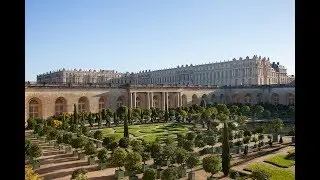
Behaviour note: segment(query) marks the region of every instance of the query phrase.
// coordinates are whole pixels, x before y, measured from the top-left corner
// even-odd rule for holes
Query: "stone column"
[[[129,92],[130,95],[129,98],[130,103],[129,101],[130,104],[131,109],[133,107],[133,103],[132,92]]]
[[[166,92],[166,97],[165,101],[166,99],[167,109],[165,110],[168,110],[169,106],[168,96],[168,92]]]
[[[177,94],[177,107],[178,107],[182,106],[180,104],[180,100],[179,91]]]
[[[145,93],[147,94],[147,99],[146,97],[147,101],[147,108],[150,109],[150,93],[149,92]]]
[[[165,110],[165,92],[162,92],[162,109]]]
[[[151,95],[150,99],[151,97],[151,107],[155,107],[153,105],[153,92],[150,92],[150,97]]]
[[[136,92],[133,92],[133,105],[134,103],[133,108],[136,108]]]

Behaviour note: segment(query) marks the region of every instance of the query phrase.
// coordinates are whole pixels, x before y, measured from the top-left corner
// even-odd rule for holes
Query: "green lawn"
[[[279,155],[272,157],[266,160],[265,162],[281,167],[286,168],[290,167],[294,165],[295,165],[295,161],[294,160],[286,159],[286,156],[288,155]]]
[[[251,171],[255,169],[261,169],[266,171],[270,173],[271,175],[271,176],[270,180],[293,180],[295,179],[295,175],[294,172],[291,171],[286,169],[275,167],[274,167],[271,165],[262,163],[259,163],[251,165],[247,168],[244,169]]]
[[[188,131],[188,126],[182,125],[181,124],[169,123],[163,124],[165,123],[157,123],[155,124],[149,124],[133,125],[129,125],[129,134],[136,138],[141,138],[149,142],[155,141],[157,137],[158,138],[163,139],[169,136],[177,137],[176,136],[177,133],[186,134]],[[103,134],[104,137],[111,136],[116,138],[115,141],[117,141],[121,138],[123,137],[123,133],[124,131],[123,126],[118,126],[120,127],[106,128],[102,130]]]

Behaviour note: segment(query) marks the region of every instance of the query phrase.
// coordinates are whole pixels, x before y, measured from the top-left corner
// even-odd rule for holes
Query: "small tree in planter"
[[[163,170],[161,174],[161,180],[174,180],[178,179],[178,173],[176,169],[177,168],[166,168],[168,169]]]
[[[40,157],[41,157],[42,153],[40,146],[36,144],[31,144],[29,151],[29,156],[30,156],[33,168],[36,169],[40,167],[40,164],[38,160],[36,159]]]
[[[73,171],[71,178],[71,180],[86,180],[88,179],[87,174],[87,170],[86,170],[82,168],[78,169],[75,169],[77,170]]]
[[[196,173],[192,172],[192,168],[193,168],[199,163],[199,159],[200,159],[198,154],[196,153],[190,153],[187,159],[186,160],[187,167],[191,169],[190,170],[188,177],[189,175],[188,179],[193,180],[195,180],[195,174]]]
[[[88,157],[88,162],[90,165],[95,163],[95,158],[94,154],[95,154],[97,150],[93,142],[89,141],[85,146],[84,148],[85,152],[86,155],[90,157]]]
[[[126,151],[122,148],[116,148],[113,152],[111,160],[112,160],[112,164],[117,167],[118,167],[118,170],[115,171],[115,177],[118,179],[120,179],[124,177],[124,171],[121,170],[121,167],[124,166],[126,157],[127,155]]]
[[[140,170],[142,165],[142,159],[141,155],[137,152],[129,152],[126,157],[124,166],[127,171],[131,172],[130,179],[134,179],[138,180],[138,177],[135,175],[136,171]]]
[[[183,143],[183,148],[188,151],[192,152],[193,150],[194,145],[193,141],[187,140]]]
[[[282,120],[278,118],[273,120],[269,123],[269,127],[274,131],[273,137],[273,141],[276,142],[280,141],[279,140],[279,136],[281,135],[278,135],[278,132],[282,129],[284,125]]]
[[[222,161],[221,157],[220,157],[216,155],[213,155],[203,158],[203,168],[206,172],[211,173],[211,177],[212,179],[213,175],[221,171],[222,169]]]
[[[37,124],[35,119],[33,118],[29,118],[27,121],[27,129],[34,129]]]
[[[100,169],[101,170],[106,168],[106,164],[108,159],[108,153],[107,149],[104,148],[102,149],[98,152],[97,158],[98,156]]]
[[[37,124],[34,129],[33,133],[39,136],[41,136],[39,135],[43,133],[41,133],[43,130],[43,125],[41,124]]]
[[[103,138],[103,136],[102,131],[98,130],[94,132],[94,138],[98,140],[102,140]],[[101,144],[100,143],[100,145],[101,145]]]
[[[140,155],[142,156],[143,166],[143,172],[145,170],[146,164],[146,160],[147,162],[150,158],[151,160],[151,153],[144,150],[143,153],[142,151]]]
[[[129,139],[130,138],[124,137],[120,139],[119,142],[119,146],[122,148],[128,148],[130,142]]]
[[[150,168],[146,170],[145,170],[143,174],[142,180],[156,180],[157,178],[157,173],[156,169]]]
[[[118,143],[116,142],[112,142],[108,147],[107,149],[111,151],[111,152],[115,152],[113,151],[118,147]]]
[[[81,127],[81,131],[83,135],[88,136],[89,130],[89,128],[83,125]]]
[[[179,178],[182,178],[186,176],[186,170],[184,166],[185,163],[187,158],[187,151],[185,149],[179,148],[178,150],[177,148],[176,155],[176,163],[177,163],[182,167],[180,172],[179,174]]]
[[[73,155],[76,156],[78,156],[79,152],[78,151],[81,147],[82,149],[85,144],[85,140],[84,137],[76,137],[78,138],[73,138],[71,142],[71,146],[76,149],[73,151]]]
[[[71,145],[72,139],[72,134],[71,133],[67,133],[63,135],[63,139],[65,145],[66,143],[67,145],[66,149],[65,147],[66,153],[70,153],[72,149],[71,148],[69,145]]]
[[[54,142],[50,140],[55,140],[56,139],[58,134],[57,131],[58,130],[53,129],[53,130],[49,132],[47,136],[47,140],[49,141],[49,145],[53,145],[52,142]]]

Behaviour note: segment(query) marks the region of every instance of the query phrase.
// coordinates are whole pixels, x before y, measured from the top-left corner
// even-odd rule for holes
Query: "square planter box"
[[[55,141],[51,140],[50,142],[49,140],[49,146],[53,146]]]
[[[78,150],[74,150],[73,152],[73,156],[76,157],[78,157],[78,153],[79,155]]]
[[[99,166],[100,170],[106,169],[107,165],[107,163],[99,163]]]
[[[294,143],[295,143],[295,139],[294,135],[291,139],[291,142]]]
[[[59,146],[59,150],[64,150],[65,148],[65,146],[61,144]]]
[[[88,164],[91,165],[95,164],[95,157],[93,156],[94,157],[89,156],[88,159]]]
[[[59,149],[59,145],[56,141],[54,144],[54,148]]]
[[[115,172],[115,178],[118,180],[122,180],[124,177],[125,172],[120,170],[121,171],[117,170]]]
[[[280,138],[280,135],[273,135],[272,137],[272,141],[275,142],[279,142]]]
[[[189,172],[188,175],[188,180],[195,180],[195,173],[193,172]]]
[[[71,153],[72,152],[72,148],[69,146],[68,145],[65,149],[66,154],[67,153]]]
[[[80,160],[84,160],[85,158],[85,154],[83,153],[78,153],[78,157]]]
[[[134,175],[130,176],[129,175],[129,180],[138,180],[139,179],[138,176]]]
[[[37,169],[40,168],[40,162],[38,160],[34,160],[33,162],[32,160],[32,165],[33,169]]]

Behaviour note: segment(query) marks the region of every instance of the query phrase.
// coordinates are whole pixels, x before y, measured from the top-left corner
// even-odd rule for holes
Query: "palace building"
[[[197,65],[184,65],[174,68],[151,71],[147,70],[141,71],[137,73],[119,73],[113,70],[102,70],[98,71],[94,70],[65,70],[65,69],[47,73],[37,76],[37,82],[42,83],[42,82],[49,83],[76,83],[80,84],[97,83],[104,84],[102,83],[123,84],[144,85],[148,84],[161,85],[215,85],[219,86],[258,85],[286,84],[294,81],[294,76],[289,76],[287,73],[287,69],[278,62],[271,62],[269,58],[254,55],[252,58],[247,57],[236,60],[235,58],[231,61],[227,61]]]
[[[30,117],[40,117],[47,118],[53,115],[58,115],[64,112],[72,113],[74,104],[75,104],[79,112],[83,111],[98,112],[105,108],[109,108],[114,110],[122,105],[135,108],[135,107],[146,108],[156,107],[161,109],[178,107],[183,106],[189,106],[193,104],[199,104],[202,99],[209,103],[248,103],[252,104],[265,103],[291,105],[295,105],[295,84],[256,85],[228,86],[219,87],[208,85],[201,86],[187,85],[122,85],[92,84],[88,85],[82,84],[38,84],[26,83],[25,88],[25,121]]]

